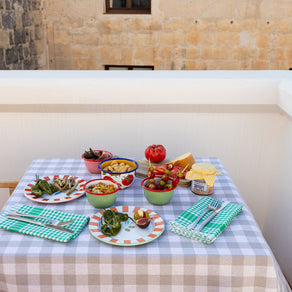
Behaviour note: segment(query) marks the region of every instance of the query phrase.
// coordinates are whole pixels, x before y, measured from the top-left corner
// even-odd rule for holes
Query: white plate
[[[58,191],[59,192],[56,192],[51,195],[44,193],[42,197],[38,197],[31,193],[31,187],[36,184],[36,180],[28,184],[25,188],[24,192],[24,196],[30,200],[35,202],[49,204],[53,204],[67,202],[74,200],[80,197],[85,194],[85,186],[86,182],[82,179],[78,178],[79,177],[73,177],[75,181],[79,181],[79,186],[78,184],[77,189],[67,196],[66,192],[62,193]],[[44,179],[49,182],[53,180],[55,178],[60,178],[62,179],[66,177],[71,177],[68,175],[56,175],[52,176],[40,177],[40,179]]]
[[[129,219],[125,222],[121,222],[122,226],[121,231],[115,236],[110,237],[103,234],[100,230],[101,226],[100,227],[101,222],[100,222],[104,209],[91,217],[89,224],[89,229],[92,235],[97,239],[101,241],[112,245],[123,246],[133,246],[145,244],[150,242],[158,238],[162,234],[165,229],[165,224],[162,218],[156,213],[151,210],[134,206],[118,206],[109,208],[114,211],[125,213],[127,213],[130,217],[134,218],[134,213],[140,209],[149,213],[151,219],[150,223],[148,227],[144,229],[139,228],[133,221]]]

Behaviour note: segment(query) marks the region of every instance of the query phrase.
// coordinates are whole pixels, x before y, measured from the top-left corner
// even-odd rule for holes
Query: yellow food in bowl
[[[95,185],[90,185],[87,190],[90,192],[95,193],[102,194],[111,193],[115,191],[116,191],[117,188],[114,185],[110,184],[106,184],[101,182]]]
[[[103,170],[116,173],[128,172],[134,169],[136,166],[135,164],[129,161],[121,160],[111,160],[113,161],[108,161],[102,164],[102,166]]]

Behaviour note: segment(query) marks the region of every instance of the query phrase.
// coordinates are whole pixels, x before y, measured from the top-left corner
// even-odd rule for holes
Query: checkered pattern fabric
[[[249,209],[245,204],[228,174],[217,158],[195,158],[199,162],[211,163],[223,174],[216,177],[213,198],[230,201],[245,206],[226,228],[214,243],[208,245],[170,232],[168,222],[174,220],[185,210],[197,202],[201,197],[193,194],[189,188],[177,187],[170,203],[162,206],[151,205],[144,196],[140,184],[142,179],[136,178],[133,185],[127,189],[119,191],[115,206],[127,205],[138,206],[152,210],[159,214],[166,223],[166,230],[159,238],[147,244],[135,247],[119,247],[106,244],[94,238],[86,227],[73,241],[62,243],[0,229],[0,292],[53,291],[63,292],[88,291],[223,291],[277,291],[281,284],[276,264],[272,254]],[[3,208],[2,213],[16,204],[20,204],[87,216],[91,216],[100,211],[88,203],[85,195],[71,202],[52,205],[41,205],[26,199],[23,194],[24,187],[34,179],[36,174],[42,176],[60,174],[75,175],[87,181],[99,176],[88,173],[81,159],[37,159],[32,162],[16,189]]]
[[[170,231],[178,234],[184,236],[209,244],[215,241],[218,237],[237,214],[242,210],[242,206],[234,203],[230,203],[218,214],[203,228],[201,232],[198,232],[188,228],[188,225],[195,221],[206,209],[213,199],[209,197],[202,197],[199,201],[189,208],[182,213],[178,218],[173,221],[169,221],[170,227]],[[201,220],[199,223],[203,222],[210,214],[209,211]],[[220,202],[223,203],[223,201]]]
[[[30,206],[26,205],[16,204],[7,210],[7,211],[0,215],[0,227],[7,230],[48,239],[57,241],[62,242],[67,242],[77,237],[87,224],[90,218],[87,216],[73,214],[59,211]],[[15,213],[17,210],[21,213],[33,215],[37,215],[61,221],[66,221],[74,219],[74,222],[67,226],[65,226],[75,232],[71,234],[54,229],[45,226],[35,225],[30,223],[18,221],[5,217],[5,215],[11,213]],[[44,219],[37,219],[35,220],[45,223],[49,223]]]

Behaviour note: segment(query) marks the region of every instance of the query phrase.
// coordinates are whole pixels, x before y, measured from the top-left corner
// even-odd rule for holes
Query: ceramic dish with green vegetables
[[[82,179],[76,176],[64,175],[45,176],[43,177],[36,175],[36,179],[30,183],[26,186],[24,192],[24,196],[28,199],[32,201],[40,203],[51,204],[67,202],[74,200],[80,197],[85,194],[85,186],[86,182]]]

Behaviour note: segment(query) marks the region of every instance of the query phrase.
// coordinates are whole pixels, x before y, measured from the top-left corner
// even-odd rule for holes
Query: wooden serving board
[[[136,176],[142,178],[146,178],[147,176],[148,169],[149,165],[149,162],[146,160],[134,160],[139,164],[139,168],[136,171]],[[188,187],[191,185],[191,181],[189,180],[183,179],[182,178],[178,184],[178,186],[184,187]],[[164,160],[163,163],[164,164],[168,163],[170,161]],[[152,163],[152,165],[158,165],[160,164]]]

